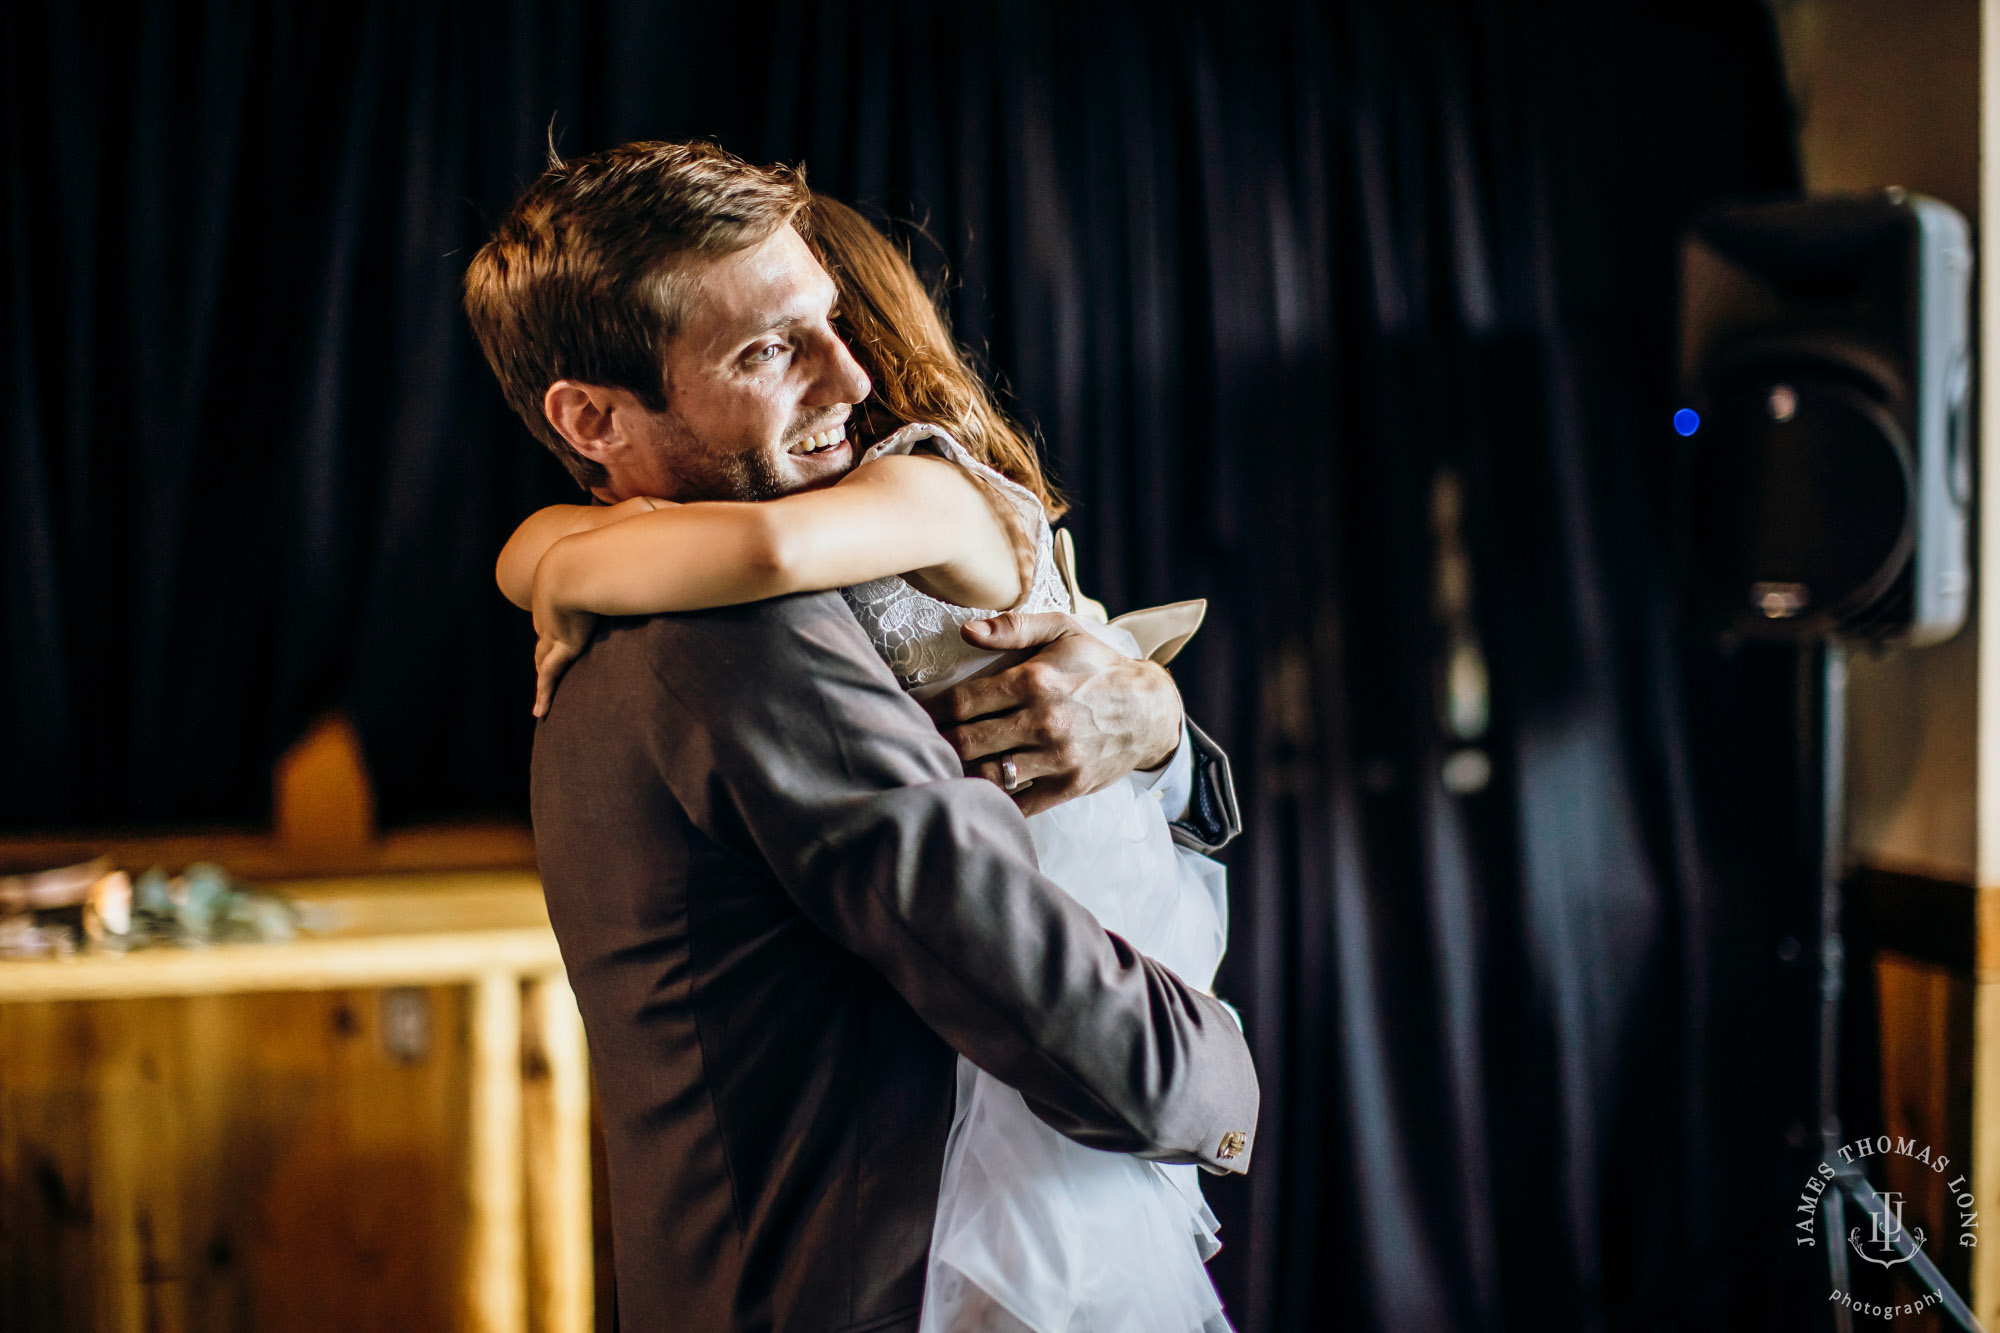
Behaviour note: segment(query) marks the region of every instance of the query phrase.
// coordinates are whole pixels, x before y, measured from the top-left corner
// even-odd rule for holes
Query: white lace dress
[[[1037,1333],[1226,1333],[1229,1327],[1203,1265],[1216,1249],[1216,1220],[1201,1197],[1196,1166],[1162,1164],[1085,1147],[1057,1133],[1033,1114],[1016,1091],[959,1057],[955,1114],[946,1154],[919,1333],[1033,1330]],[[1130,779],[1028,818],[1040,867],[1111,930],[1197,987],[1209,987],[1226,941],[1226,902],[1222,868],[1207,858],[1176,852],[1160,802]],[[924,698],[992,667],[998,659],[963,642],[959,626],[997,612],[945,604],[893,576],[843,590],[853,610],[901,682]],[[1012,503],[1033,546],[1033,576],[1019,611],[1069,610],[1046,515],[1031,493],[977,461],[940,429],[915,424],[872,447],[863,460],[925,448],[966,466]],[[1136,645],[1119,630],[1091,627],[1124,651],[1136,654]]]

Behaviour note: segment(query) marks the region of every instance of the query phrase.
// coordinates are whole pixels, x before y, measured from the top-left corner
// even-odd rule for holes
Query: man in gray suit
[[[836,593],[689,614],[609,621],[569,674],[535,741],[533,809],[546,898],[587,1027],[606,1130],[621,1325],[628,1330],[914,1330],[953,1100],[954,1050],[1019,1089],[1048,1124],[1093,1147],[1238,1172],[1249,1163],[1258,1092],[1246,1045],[1225,1007],[1131,950],[1038,871],[1020,808],[982,773],[1009,753],[1043,799],[1102,786],[1184,750],[1178,699],[1163,670],[1115,655],[1061,617],[1009,617],[984,631],[986,647],[1039,647],[1032,665],[980,683],[943,705],[952,740],[902,691]],[[763,498],[837,480],[852,464],[852,445],[803,449],[845,418],[870,385],[830,326],[834,287],[790,224],[807,195],[795,172],[750,167],[706,145],[636,144],[552,167],[508,214],[467,275],[467,309],[510,402],[598,497]],[[1226,838],[1227,783],[1211,756],[1187,838]]]

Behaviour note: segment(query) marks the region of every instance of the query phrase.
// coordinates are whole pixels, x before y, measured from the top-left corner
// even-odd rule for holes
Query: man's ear
[[[554,429],[581,455],[606,466],[617,466],[633,443],[625,429],[640,408],[637,397],[627,390],[560,378],[549,386],[543,398],[543,412]]]

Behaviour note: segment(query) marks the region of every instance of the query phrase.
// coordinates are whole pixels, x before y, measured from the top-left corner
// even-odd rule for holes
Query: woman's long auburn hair
[[[920,422],[938,425],[951,433],[973,456],[1037,495],[1052,522],[1066,512],[1067,504],[1046,478],[1035,446],[1024,430],[1008,417],[969,365],[905,251],[853,208],[816,193],[798,220],[800,230],[838,288],[836,326],[873,382],[873,392],[856,410],[856,425],[869,440],[882,438],[901,425]]]

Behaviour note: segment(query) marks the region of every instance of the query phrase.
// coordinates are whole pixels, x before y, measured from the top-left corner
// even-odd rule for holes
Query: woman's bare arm
[[[532,606],[538,635],[536,716],[545,714],[558,679],[588,642],[596,614],[643,615],[738,604],[799,592],[826,590],[902,574],[931,594],[961,605],[1011,609],[1026,591],[1013,533],[991,490],[955,463],[931,457],[891,455],[860,466],[835,486],[763,502],[709,502],[672,506],[555,539],[534,569]]]
[[[675,506],[558,538],[541,558],[534,582],[534,605],[600,614],[636,615],[738,604],[796,592],[828,590],[894,574],[911,575],[935,595],[965,605],[1011,607],[1023,593],[1013,537],[987,497],[987,488],[955,463],[923,456],[888,456],[858,467],[837,485],[765,502],[712,502]]]
[[[497,585],[510,602],[523,610],[531,609],[534,578],[537,565],[553,544],[565,536],[588,531],[663,507],[667,503],[642,496],[613,505],[556,505],[543,508],[524,521],[509,539],[497,560],[495,573]]]

